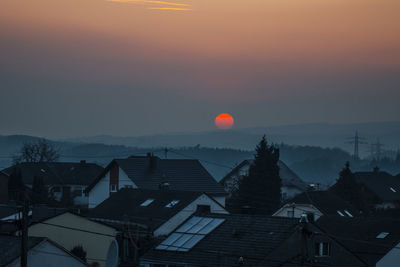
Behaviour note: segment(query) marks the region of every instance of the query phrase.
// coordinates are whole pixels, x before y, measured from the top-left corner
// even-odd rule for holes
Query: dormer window
[[[390,233],[386,232],[383,232],[379,233],[376,237],[376,238],[381,239],[383,239]]]
[[[328,242],[316,242],[315,245],[315,256],[318,257],[323,257],[330,256],[330,243]]]
[[[140,206],[145,207],[151,204],[154,200],[155,199],[148,199],[142,203],[141,204]]]
[[[165,207],[170,208],[174,206],[179,203],[179,200],[172,200],[172,201],[168,203]]]

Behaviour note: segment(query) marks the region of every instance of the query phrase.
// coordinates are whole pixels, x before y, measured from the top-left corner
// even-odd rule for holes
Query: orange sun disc
[[[234,120],[232,116],[231,115],[226,113],[221,113],[223,114],[219,114],[215,119],[215,125],[220,129],[226,130],[232,128],[234,124]]]

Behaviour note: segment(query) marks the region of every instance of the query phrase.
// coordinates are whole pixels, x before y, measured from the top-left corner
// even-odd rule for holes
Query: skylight
[[[165,207],[170,208],[174,206],[179,203],[179,200],[172,200],[172,201],[168,203]]]
[[[376,238],[381,239],[385,238],[389,233],[387,232],[382,232],[376,236]]]
[[[344,211],[349,217],[353,217],[353,216],[349,211],[345,210]]]
[[[180,251],[187,252],[208,234],[221,224],[225,219],[216,218],[196,217],[192,217],[191,219],[179,228],[167,238],[159,245],[155,249],[161,250],[176,251]]]
[[[341,211],[337,210],[337,212],[339,215],[344,217],[344,215]]]
[[[139,205],[144,207],[149,205],[155,200],[153,199],[148,199],[142,203],[140,204],[142,205]]]
[[[392,187],[390,187],[390,190],[393,192],[398,192]]]

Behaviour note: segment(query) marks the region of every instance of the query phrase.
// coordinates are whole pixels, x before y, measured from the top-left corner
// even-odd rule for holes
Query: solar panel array
[[[179,228],[167,238],[159,245],[155,249],[161,250],[178,251],[187,252],[208,234],[221,224],[226,219],[215,218],[199,217],[195,216]]]

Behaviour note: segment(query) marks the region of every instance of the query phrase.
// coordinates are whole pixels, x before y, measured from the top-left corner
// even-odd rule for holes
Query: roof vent
[[[159,189],[162,190],[168,190],[170,186],[171,185],[167,182],[163,182],[159,184]]]

